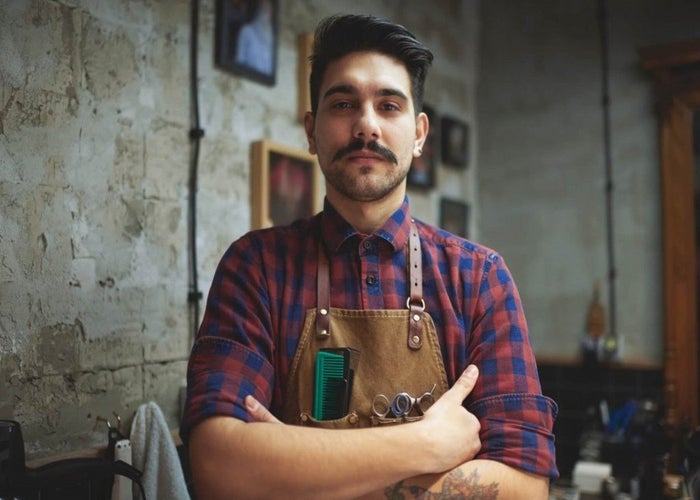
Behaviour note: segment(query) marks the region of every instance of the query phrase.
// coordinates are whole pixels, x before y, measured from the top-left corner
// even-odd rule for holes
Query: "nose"
[[[359,109],[353,128],[353,137],[362,139],[365,141],[375,141],[380,138],[381,134],[378,118],[374,109],[370,104],[359,108]]]

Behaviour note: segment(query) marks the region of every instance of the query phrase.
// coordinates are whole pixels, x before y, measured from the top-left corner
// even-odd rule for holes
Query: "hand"
[[[255,399],[252,395],[247,395],[244,401],[247,411],[253,422],[277,423],[280,424],[283,423],[275,417],[272,413]]]
[[[422,425],[425,432],[425,437],[431,445],[426,449],[433,450],[436,466],[434,472],[441,472],[457,466],[473,458],[481,447],[479,435],[480,427],[479,420],[462,406],[463,401],[472,391],[478,377],[478,370],[476,366],[469,365],[452,387],[439,398],[426,412],[423,419],[416,424]]]

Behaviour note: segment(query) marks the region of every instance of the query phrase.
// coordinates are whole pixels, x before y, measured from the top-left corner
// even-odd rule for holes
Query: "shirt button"
[[[376,284],[377,280],[375,276],[373,275],[369,275],[366,279],[366,284],[371,286],[372,285]]]

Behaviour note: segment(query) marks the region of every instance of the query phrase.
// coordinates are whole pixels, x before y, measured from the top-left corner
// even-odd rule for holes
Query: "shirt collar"
[[[333,252],[338,251],[345,242],[354,238],[360,239],[366,237],[351,226],[336,210],[326,198],[324,202],[324,207],[322,221],[322,237],[327,248]],[[406,246],[409,236],[411,221],[409,210],[408,196],[405,196],[402,204],[373,235],[386,241],[397,251],[401,250]]]

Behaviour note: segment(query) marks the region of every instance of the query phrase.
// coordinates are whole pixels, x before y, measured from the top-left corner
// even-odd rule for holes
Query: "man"
[[[421,111],[424,80],[433,55],[403,27],[370,16],[335,16],[322,22],[316,31],[311,80],[312,110],[304,120],[310,152],[317,155],[327,185],[324,212],[288,226],[250,232],[232,245],[222,259],[211,287],[205,316],[190,359],[187,400],[181,433],[189,443],[192,470],[198,496],[205,498],[547,498],[548,480],[557,476],[551,430],[557,406],[542,394],[517,290],[501,258],[492,251],[411,218],[406,195],[406,178],[412,158],[419,156],[430,125]],[[348,408],[341,417],[327,420],[313,412],[315,363],[321,349],[352,347],[359,356]]]

